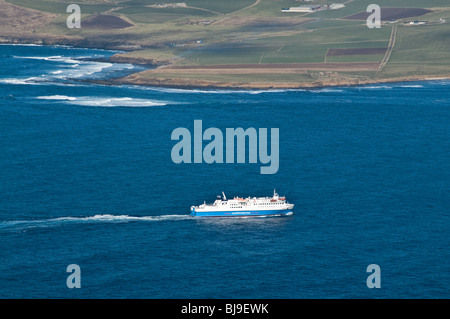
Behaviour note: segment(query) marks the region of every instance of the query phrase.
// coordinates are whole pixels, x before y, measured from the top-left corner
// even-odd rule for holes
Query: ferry
[[[272,197],[249,197],[245,198],[235,197],[232,199],[227,199],[223,191],[222,193],[223,197],[220,196],[211,204],[204,203],[198,206],[192,206],[190,215],[196,217],[247,217],[270,216],[282,216],[293,215],[293,209],[294,205],[287,202],[285,197],[280,197],[274,189],[274,193]]]

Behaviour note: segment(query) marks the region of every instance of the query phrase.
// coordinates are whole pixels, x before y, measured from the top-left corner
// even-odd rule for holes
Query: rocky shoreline
[[[126,63],[138,65],[142,65],[159,66],[171,64],[172,63],[168,60],[163,60],[154,58],[150,58],[132,57],[126,56],[120,53],[119,53],[110,57],[110,62],[117,63]]]
[[[423,76],[414,76],[390,78],[384,79],[356,80],[323,81],[305,82],[281,82],[277,83],[271,82],[223,82],[206,80],[188,79],[147,78],[145,79],[137,77],[135,73],[126,77],[122,78],[100,81],[101,84],[110,85],[130,85],[151,86],[189,89],[204,88],[213,89],[301,89],[307,89],[346,86],[353,86],[374,84],[387,83],[410,82],[450,79],[450,74],[442,76],[442,75],[435,76],[431,75]]]
[[[134,57],[126,56],[124,53],[144,49],[141,46],[118,43],[109,43],[101,44],[97,42],[93,43],[85,39],[61,37],[57,37],[37,38],[32,36],[28,37],[10,37],[0,36],[0,44],[25,45],[42,45],[55,46],[59,45],[80,48],[92,49],[111,50],[123,51],[123,53],[117,53],[108,58],[108,62],[115,63],[126,63],[140,65],[146,65],[155,67],[172,64],[171,60],[158,59],[154,58]]]
[[[427,75],[407,76],[376,79],[340,78],[323,79],[319,79],[309,82],[233,82],[183,78],[141,77],[138,72],[125,77],[102,80],[85,80],[86,82],[95,83],[106,85],[132,85],[192,89],[200,88],[221,89],[307,89],[343,86],[353,86],[384,83],[411,82],[450,79],[450,74],[438,75]],[[83,45],[83,42],[69,44],[59,38],[49,41],[40,41],[34,38],[33,40],[25,38],[16,39],[3,37],[0,37],[0,43],[5,44],[22,44],[51,45],[69,45],[69,46],[112,50],[131,51],[137,49],[124,46],[111,45],[106,46],[98,45]],[[159,59],[135,57],[126,56],[121,53],[117,53],[108,59],[112,63],[127,63],[155,68],[158,67],[172,64],[172,61]]]

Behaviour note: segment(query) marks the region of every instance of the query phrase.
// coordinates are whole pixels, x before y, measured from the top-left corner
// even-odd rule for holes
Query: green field
[[[110,9],[116,6],[112,3],[110,4],[106,4],[102,1],[66,1],[44,0],[7,0],[7,2],[21,6],[41,11],[59,14],[64,14],[66,11],[68,5],[73,3],[78,4],[82,7],[82,14],[90,14],[102,12]]]
[[[47,0],[6,0],[10,3],[58,15],[49,23],[32,31],[34,35],[66,37],[66,43],[72,39],[80,39],[77,45],[87,44],[102,47],[138,46],[142,49],[122,54],[131,58],[146,58],[181,65],[199,66],[221,64],[323,63],[334,62],[348,63],[357,62],[382,62],[384,54],[327,56],[328,49],[384,48],[389,46],[393,24],[384,23],[380,29],[369,29],[363,21],[348,20],[343,18],[365,10],[372,0],[336,1],[314,1],[321,4],[345,3],[345,8],[334,10],[323,10],[312,13],[282,13],[281,8],[301,5],[298,1],[290,0],[233,0],[223,1],[201,0],[185,0],[186,6],[157,8],[149,6],[163,2],[150,0],[112,1],[97,0],[73,1]],[[362,78],[387,78],[416,75],[450,74],[450,4],[448,0],[378,0],[378,4],[383,7],[428,8],[435,11],[420,17],[409,17],[397,21],[398,28],[393,49],[388,61],[380,72],[360,72]],[[66,6],[72,2],[80,5],[84,19],[100,13],[118,16],[135,25],[129,28],[106,30],[93,28],[67,29],[66,24]],[[180,73],[178,77],[216,80],[220,78],[229,81],[255,78],[259,81],[306,81],[307,77],[288,75],[243,76],[239,75],[189,75]],[[404,22],[418,19],[428,21],[426,26],[410,26]],[[358,77],[357,73],[342,73],[346,76]],[[441,23],[440,18],[446,19],[446,23]]]

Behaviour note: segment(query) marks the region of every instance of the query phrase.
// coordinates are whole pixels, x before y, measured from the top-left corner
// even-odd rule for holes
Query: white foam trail
[[[176,220],[180,220],[191,219],[192,217],[188,215],[169,215],[147,216],[140,216],[118,215],[105,214],[101,215],[97,215],[84,217],[62,217],[53,219],[49,219],[48,221],[59,222],[118,222],[141,221],[153,221]]]
[[[26,220],[4,221],[0,222],[0,229],[17,228],[55,227],[68,224],[87,223],[115,223],[138,222],[176,221],[192,219],[191,215],[169,215],[147,216],[137,216],[121,215],[101,214],[103,215],[98,215],[82,217],[63,217],[47,219]]]
[[[52,95],[50,96],[41,96],[37,97],[37,99],[52,100],[66,100],[73,101],[77,99],[76,97],[72,97],[63,95]]]
[[[107,97],[101,98],[103,97],[79,97],[74,100],[70,101],[66,103],[86,106],[107,107],[143,107],[160,106],[164,106],[168,104],[168,102],[152,100],[141,99],[137,99],[128,97],[119,98]]]

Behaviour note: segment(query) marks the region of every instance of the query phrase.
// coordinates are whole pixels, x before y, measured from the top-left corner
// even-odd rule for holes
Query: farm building
[[[341,3],[337,4],[334,3],[329,5],[329,9],[334,10],[340,9],[345,7],[345,4],[339,4]]]
[[[427,24],[427,21],[418,21],[417,20],[409,22],[410,25],[422,25]]]
[[[321,8],[321,6],[319,5],[310,5],[306,6],[302,6],[296,7],[284,8],[280,11],[285,12],[313,12]]]

